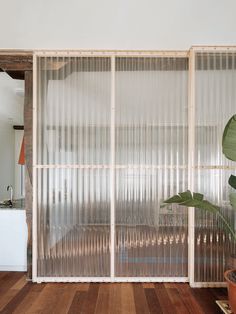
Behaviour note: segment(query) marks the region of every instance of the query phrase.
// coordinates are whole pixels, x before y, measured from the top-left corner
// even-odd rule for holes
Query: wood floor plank
[[[157,283],[159,284],[155,284],[155,291],[159,302],[162,309],[163,313],[168,314],[176,314],[176,312],[172,302],[168,294],[164,285],[165,284]]]
[[[87,314],[94,314],[96,306],[98,296],[99,284],[97,283],[91,283],[87,292],[86,295],[82,308],[82,313]]]
[[[74,298],[77,291],[81,292],[82,291],[84,292],[81,288],[80,284],[76,284],[73,283],[69,284],[63,284],[62,289],[63,289],[61,294],[53,310],[53,313],[58,314],[64,314],[69,312],[67,311],[69,311]]]
[[[26,313],[26,312],[32,305],[37,299],[39,296],[39,295],[43,289],[46,285],[47,284],[37,284],[29,282],[27,284],[30,288],[28,293],[21,301],[16,307],[13,311],[14,314],[19,314]]]
[[[24,273],[18,272],[9,272],[1,279],[0,290],[0,299],[4,293],[8,290],[17,282],[24,276]]]
[[[162,284],[166,287],[164,288],[175,288],[176,290],[177,286],[176,288],[176,283],[172,282],[166,282],[168,283],[164,283]]]
[[[153,288],[154,290],[154,283],[142,283],[142,285],[144,289],[147,288]]]
[[[90,284],[88,283],[76,283],[76,290],[79,291],[88,291]]]
[[[143,286],[141,283],[134,283],[133,286],[134,299],[136,312],[138,314],[149,314],[150,312],[148,306],[146,297]]]
[[[60,297],[63,290],[63,284],[53,283],[48,283],[45,287],[41,292],[38,297],[26,311],[25,313],[35,313],[52,314],[54,308]]]
[[[125,284],[121,284],[121,312],[124,313],[131,314],[136,313],[135,309],[134,296],[133,291],[132,284],[128,283],[123,283]]]
[[[147,284],[137,283],[133,284],[129,283],[94,283],[88,284],[76,283],[51,283],[37,284],[26,281],[24,273],[12,272],[0,272],[0,314],[37,314],[41,313],[46,314],[64,314],[68,313],[72,314],[76,313],[91,314],[124,314],[128,313],[147,314],[155,313],[174,314],[214,314],[221,313],[215,302],[216,299],[227,299],[227,290],[223,288],[215,288],[193,289],[186,283],[153,283]]]
[[[149,310],[151,314],[156,314],[156,313],[160,314],[165,313],[162,310],[161,306],[156,295],[155,290],[156,289],[151,288],[147,288],[146,290],[145,288],[145,293],[149,309]]]
[[[5,271],[0,271],[0,280],[5,276],[9,273]]]
[[[26,275],[24,275],[9,289],[18,290],[22,289],[25,285],[26,283],[27,285]]]
[[[109,301],[109,313],[116,314],[121,314],[121,284],[119,283],[112,283],[110,284],[109,285],[110,294]]]
[[[223,300],[227,299],[227,290],[224,288],[208,288],[212,294],[213,296],[214,294],[215,299],[219,300]]]
[[[186,284],[178,283],[180,284],[176,284],[176,287],[178,291],[180,296],[186,307],[191,314],[205,314],[202,309],[201,307],[196,300],[193,295],[192,295],[190,286]]]
[[[174,310],[175,308],[176,313],[181,314],[192,314],[187,308],[184,303],[177,289],[175,288],[167,288],[166,290],[173,305]]]
[[[105,283],[106,284],[100,284],[99,286],[98,297],[95,312],[95,314],[109,314],[109,303],[110,291],[109,284]]]
[[[7,304],[1,311],[1,314],[4,314],[13,313],[16,308],[28,293],[30,289],[30,285],[26,284],[15,294],[15,295]]]
[[[5,291],[5,293],[2,293],[0,300],[0,311],[4,309],[4,308],[8,303],[12,301],[21,289],[27,284],[26,280],[26,276],[24,275],[20,277],[18,281],[13,284],[10,288]],[[5,285],[5,282],[2,284]],[[7,286],[6,284],[5,288]],[[8,282],[9,284],[9,281]]]
[[[204,313],[211,314],[219,314],[223,313],[221,311],[215,302],[216,298],[213,295],[209,289],[205,288],[195,288],[197,289],[190,288],[192,293],[204,312]]]
[[[86,297],[86,292],[84,291],[77,291],[75,294],[70,307],[68,311],[68,314],[76,314],[83,313],[82,311],[84,302]]]

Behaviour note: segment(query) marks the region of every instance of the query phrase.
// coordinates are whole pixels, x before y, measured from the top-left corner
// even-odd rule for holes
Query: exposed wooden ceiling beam
[[[0,54],[0,67],[3,71],[7,72],[8,71],[14,71],[12,72],[19,71],[25,71],[32,70],[33,68],[33,58],[32,54],[3,54],[1,51]]]

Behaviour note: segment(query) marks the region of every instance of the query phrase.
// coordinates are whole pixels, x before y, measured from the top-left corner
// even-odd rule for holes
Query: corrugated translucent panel
[[[222,135],[224,127],[229,119],[236,111],[236,53],[208,53],[204,52],[196,54],[196,70],[195,74],[196,84],[195,88],[196,96],[195,160],[196,166],[195,175],[194,190],[203,193],[206,198],[219,205],[227,216],[232,218],[233,213],[229,206],[228,195],[229,191],[228,180],[231,172],[235,172],[235,169],[227,170],[227,166],[236,166],[223,156],[222,151]],[[223,281],[223,274],[230,250],[230,241],[229,236],[224,230],[221,222],[213,215],[208,214],[200,210],[195,210],[195,282],[212,282]]]
[[[110,276],[110,270],[110,120],[111,76],[109,58],[62,57],[39,57],[38,62],[38,77],[37,114],[38,118],[37,131],[37,218],[38,276],[64,277],[69,276],[79,277],[84,276]]]
[[[116,166],[116,183],[115,187],[116,197],[115,203],[116,239],[115,276],[140,277],[187,276],[187,210],[183,208],[164,209],[160,207],[162,200],[171,195],[187,188],[187,136],[188,132],[187,121],[188,60],[184,58],[152,58],[146,57],[134,58],[122,57],[116,59],[116,122],[115,126]]]
[[[38,122],[37,163],[42,165],[69,164],[109,164],[110,160],[110,99],[111,87],[110,58],[76,57],[38,57]]]

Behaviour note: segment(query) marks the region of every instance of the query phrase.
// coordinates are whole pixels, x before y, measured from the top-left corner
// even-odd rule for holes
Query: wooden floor
[[[106,283],[102,284],[96,283],[89,284],[85,283],[78,284],[70,283],[58,283],[36,284],[26,281],[24,273],[16,272],[0,272],[0,313],[57,313],[94,313],[98,314],[135,313],[141,314],[150,313],[178,313],[182,314],[189,313],[193,314],[202,313],[206,314],[217,313],[221,313],[215,303],[215,299],[227,299],[226,289],[191,289],[188,284],[174,284],[170,283],[146,284],[139,283],[135,284],[130,283],[112,284]]]

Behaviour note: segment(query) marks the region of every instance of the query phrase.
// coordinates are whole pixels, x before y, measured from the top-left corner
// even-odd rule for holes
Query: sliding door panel
[[[233,219],[233,211],[230,206],[228,196],[229,192],[228,179],[231,173],[236,171],[235,165],[224,157],[222,153],[222,136],[224,127],[231,116],[235,114],[236,94],[236,54],[229,52],[197,52],[195,60],[196,68],[195,75],[196,111],[195,132],[196,136],[195,141],[195,174],[194,191],[204,193],[207,199],[220,206],[222,211],[229,219]],[[215,215],[196,209],[195,212],[195,267],[194,269],[196,282],[221,282],[224,280],[223,275],[225,268],[231,249],[231,243],[229,234],[225,231],[221,221]]]
[[[126,277],[187,277],[188,236],[187,221],[187,209],[178,207],[168,208],[161,208],[162,201],[174,193],[187,189],[187,153],[187,136],[188,132],[187,121],[188,60],[186,58],[116,57],[115,87],[116,118],[115,123],[115,166],[116,170],[115,191],[115,242],[116,251],[115,258],[115,275]]]
[[[43,277],[91,277],[97,277],[110,276],[110,115],[111,83],[110,58],[82,57],[37,57],[38,74],[37,79],[38,84],[37,101],[37,224],[38,271],[36,275]]]

